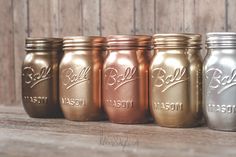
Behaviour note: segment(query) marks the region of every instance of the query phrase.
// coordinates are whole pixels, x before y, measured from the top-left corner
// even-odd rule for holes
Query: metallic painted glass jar
[[[22,99],[25,110],[30,117],[40,118],[53,117],[61,117],[62,115],[59,103],[58,96],[58,75],[60,56],[62,52],[62,39],[56,38],[27,38],[26,41],[26,50],[27,54],[26,55],[22,67]]]
[[[63,40],[63,45],[64,55],[60,64],[59,81],[60,79],[60,89],[59,91],[61,108],[62,108],[65,118],[70,120],[79,121],[86,121],[103,120],[105,117],[101,104],[101,99],[102,61],[102,57],[105,45],[105,38],[101,37],[92,37],[79,36],[75,37],[65,37]]]
[[[205,58],[203,68],[203,93],[204,113],[207,123],[209,127],[216,130],[231,131],[236,131],[236,33],[224,32],[219,33],[208,33],[206,42],[207,46],[207,55]]]
[[[108,55],[104,63],[103,70],[103,102],[104,108],[107,114],[110,121],[116,123],[132,124],[137,123],[144,123],[148,121],[148,59],[146,53],[147,53],[146,49],[148,49],[151,44],[151,38],[148,36],[137,36],[117,35],[109,36],[107,40],[108,51]]]
[[[154,48],[154,56],[151,62],[149,70],[149,79],[150,109],[154,119],[160,126],[169,127],[191,127],[199,125],[202,116],[201,115],[201,69],[200,48],[201,36],[192,34],[157,34],[153,36]]]

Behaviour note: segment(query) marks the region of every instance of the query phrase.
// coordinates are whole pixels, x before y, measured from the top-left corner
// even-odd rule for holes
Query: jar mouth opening
[[[30,37],[25,39],[25,47],[26,51],[47,51],[51,50],[62,49],[62,38],[36,38]]]
[[[200,34],[188,33],[168,33],[166,34],[154,34],[153,37],[153,43],[154,47],[159,48],[164,48],[162,47],[169,48],[201,48],[201,40],[202,42],[201,36]]]
[[[116,48],[122,49],[122,47],[131,47],[129,48],[136,47],[147,47],[147,48],[152,46],[152,37],[147,35],[111,35],[107,37],[107,48],[110,49],[118,49]]]
[[[98,48],[105,47],[106,43],[106,38],[98,36],[67,36],[69,37],[64,37],[63,40],[63,48],[64,50],[73,49],[85,49]]]

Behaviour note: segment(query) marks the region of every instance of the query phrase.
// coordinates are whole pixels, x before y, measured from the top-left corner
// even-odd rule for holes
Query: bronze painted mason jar
[[[118,35],[114,35],[107,38],[107,49],[108,55],[104,61],[103,70],[103,102],[104,108],[107,114],[110,121],[116,123],[132,124],[137,123],[144,123],[148,122],[148,67],[147,50],[151,44],[151,38],[148,36],[138,36]]]
[[[65,37],[63,40],[63,45],[64,55],[60,64],[59,81],[60,79],[60,89],[59,91],[61,108],[62,108],[65,118],[69,120],[78,121],[86,121],[103,120],[105,117],[101,104],[101,90],[102,70],[102,66],[103,54],[105,46],[105,38],[101,37],[92,37],[78,36],[76,37]]]
[[[41,118],[57,117],[61,117],[62,113],[60,108],[58,96],[58,78],[59,64],[60,58],[62,51],[62,39],[58,38],[26,38],[26,53],[27,53],[23,62],[22,69],[22,100],[25,110],[30,117]]]
[[[202,117],[201,94],[201,67],[202,65],[200,55],[201,36],[192,34],[157,34],[153,36],[154,46],[154,51],[155,53],[150,65],[149,85],[150,95],[150,109],[154,119],[160,126],[169,127],[191,127],[199,125]]]

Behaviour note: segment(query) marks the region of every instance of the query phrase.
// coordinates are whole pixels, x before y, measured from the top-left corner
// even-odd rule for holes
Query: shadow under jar
[[[204,60],[203,69],[203,103],[204,115],[206,119],[209,128],[217,130],[228,131],[236,131],[236,33],[230,32],[216,32],[214,33],[208,33],[206,42],[207,54]]]
[[[74,37],[65,37],[63,40],[63,45],[64,55],[60,64],[59,76],[60,84],[60,89],[59,91],[61,108],[62,108],[65,118],[69,120],[78,121],[92,121],[101,120],[105,119],[105,115],[102,109],[101,102],[101,91],[102,69],[102,63],[105,45],[105,38],[101,37],[91,36],[78,36]]]
[[[139,36],[117,35],[112,35],[107,38],[107,51],[108,55],[104,61],[103,70],[103,102],[104,108],[107,114],[110,121],[116,123],[131,124],[140,123],[144,123],[148,122],[148,61],[148,57],[146,53],[150,50],[151,41],[151,37],[147,36]]]
[[[22,69],[22,100],[24,108],[27,113],[30,117],[39,118],[61,117],[63,116],[60,108],[58,94],[58,80],[59,64],[60,58],[62,51],[62,39],[58,38],[26,38],[26,51],[27,53],[23,62]]]
[[[200,55],[201,36],[193,34],[157,34],[153,36],[154,46],[154,56],[150,64],[149,79],[150,109],[153,117],[157,124],[161,126],[168,127],[191,127],[198,126],[200,123],[202,118],[201,93],[201,67],[202,65]]]

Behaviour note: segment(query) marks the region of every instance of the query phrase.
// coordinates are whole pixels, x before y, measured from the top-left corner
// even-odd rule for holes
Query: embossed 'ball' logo
[[[163,87],[162,88],[161,92],[165,92],[166,91],[170,88],[176,85],[177,84],[181,83],[188,80],[185,76],[187,69],[184,67],[180,68],[178,68],[174,70],[173,74],[168,74],[165,70],[161,68],[157,68],[153,69],[152,74],[152,78],[154,81],[154,86],[158,87],[159,88]]]
[[[134,67],[130,67],[126,68],[124,72],[123,73],[118,70],[119,69],[114,68],[110,68],[112,67],[105,69],[105,84],[114,88],[114,90],[116,90],[127,83],[130,82],[134,81],[136,78],[135,76],[136,70],[138,68]]]
[[[217,94],[220,94],[230,88],[236,85],[236,69],[232,70],[231,74],[227,75],[223,73],[223,71],[217,68],[211,68],[206,71],[206,79],[210,81],[209,82],[208,88],[211,90],[216,90],[217,88]]]
[[[41,82],[49,79],[53,76],[51,74],[52,68],[50,67],[43,67],[38,71],[37,72],[34,68],[30,67],[26,66],[28,67],[24,67],[22,73],[23,81],[24,83],[29,85],[30,87],[31,88],[32,88]]]
[[[63,85],[67,88],[65,89],[70,89],[72,87],[81,83],[89,80],[90,78],[89,73],[90,75],[91,67],[89,66],[87,67],[73,67],[75,68],[70,67],[62,70],[62,79]]]

